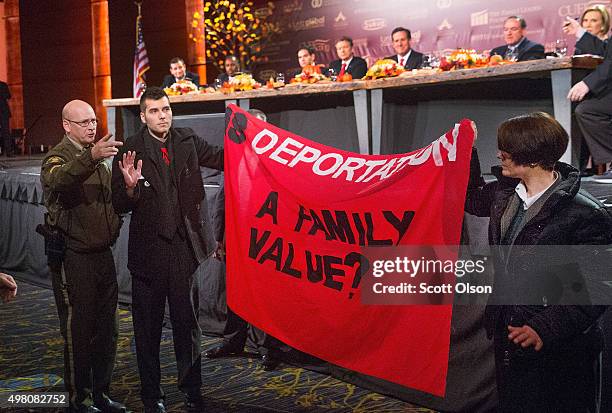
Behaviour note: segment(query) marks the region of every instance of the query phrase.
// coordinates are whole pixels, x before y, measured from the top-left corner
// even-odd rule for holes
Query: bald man
[[[118,289],[115,266],[111,249],[119,234],[120,220],[111,203],[111,171],[105,160],[115,155],[122,143],[111,139],[110,134],[95,142],[98,122],[93,108],[83,100],[72,100],[62,110],[62,125],[65,133],[62,139],[43,159],[41,174],[45,205],[48,212],[45,216],[45,244],[64,345],[64,382],[70,398],[70,412],[124,412],[126,407],[109,399],[109,390],[115,359],[118,332],[116,316]]]

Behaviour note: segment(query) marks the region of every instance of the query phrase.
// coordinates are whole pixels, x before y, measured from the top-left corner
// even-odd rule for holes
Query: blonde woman
[[[608,33],[610,29],[610,14],[607,8],[602,5],[594,5],[585,9],[579,21],[567,17],[563,29],[564,34],[575,35],[577,39],[576,43],[575,54],[591,54],[604,56],[608,38]]]

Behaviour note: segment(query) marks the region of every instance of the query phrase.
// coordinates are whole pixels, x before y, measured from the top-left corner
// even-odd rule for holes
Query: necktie
[[[401,58],[400,64],[402,67],[406,67],[405,66],[406,57],[402,57],[404,58]]]
[[[165,163],[165,164],[169,166],[170,164],[170,162],[168,150],[167,148],[161,148],[162,156],[163,160]]]
[[[343,76],[345,73],[346,67],[346,63],[342,63],[341,69],[339,75],[339,76]]]

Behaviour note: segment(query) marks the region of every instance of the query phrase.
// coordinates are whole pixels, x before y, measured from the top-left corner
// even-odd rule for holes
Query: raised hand
[[[576,35],[576,34],[581,27],[580,23],[576,20],[568,16],[566,16],[566,20],[564,23],[562,30],[565,34],[570,35]]]
[[[118,146],[122,146],[123,142],[118,141],[114,140],[111,141],[112,134],[109,133],[103,137],[92,147],[91,151],[92,157],[95,161],[106,158],[115,156],[118,152]]]
[[[142,160],[138,160],[137,164],[135,165],[136,152],[129,151],[123,154],[123,159],[118,162],[119,168],[123,175],[125,184],[128,191],[132,190],[133,191],[142,175]]]

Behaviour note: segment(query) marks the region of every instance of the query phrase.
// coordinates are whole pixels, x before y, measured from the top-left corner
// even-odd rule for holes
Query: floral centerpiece
[[[185,94],[199,93],[199,89],[195,84],[188,80],[181,80],[176,82],[169,87],[164,88],[164,90],[168,96],[184,95]]]
[[[493,56],[489,57],[483,54],[479,53],[472,49],[459,49],[454,51],[449,56],[441,58],[440,65],[440,69],[444,71],[469,68],[474,68],[498,65],[513,63],[505,60],[498,56]]]
[[[251,74],[242,73],[235,76],[228,82],[224,83],[221,90],[225,93],[230,93],[236,91],[246,91],[260,88],[261,84],[254,80]]]
[[[298,74],[289,82],[294,83],[309,83],[309,84],[318,82],[323,81],[330,80],[321,73],[321,66],[317,65],[308,65],[303,68],[301,73]]]
[[[389,77],[394,77],[399,75],[405,71],[404,67],[395,61],[391,59],[383,59],[376,61],[376,63],[370,67],[365,76],[364,79],[368,80],[372,80]]]

